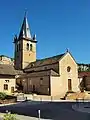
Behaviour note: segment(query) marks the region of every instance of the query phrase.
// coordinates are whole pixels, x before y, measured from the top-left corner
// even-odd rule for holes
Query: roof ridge
[[[38,60],[37,61],[45,60],[48,59],[56,57],[62,56],[66,53],[61,53],[63,54],[59,54],[54,56],[43,58],[42,58]],[[35,62],[36,62],[36,61],[35,61]]]
[[[10,66],[15,67],[11,64],[0,64],[0,66]]]

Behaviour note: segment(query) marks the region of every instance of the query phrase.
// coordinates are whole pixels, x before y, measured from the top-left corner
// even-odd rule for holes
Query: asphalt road
[[[41,112],[41,118],[46,119],[61,120],[90,120],[90,114],[88,113],[84,113],[75,111],[72,109],[72,105],[77,103],[71,102],[43,102],[41,103],[37,101],[38,102],[24,102],[12,105],[4,106],[0,107],[0,112],[5,112],[7,110],[11,112],[12,113],[22,114],[28,116],[34,117],[38,117],[38,111],[40,108]]]

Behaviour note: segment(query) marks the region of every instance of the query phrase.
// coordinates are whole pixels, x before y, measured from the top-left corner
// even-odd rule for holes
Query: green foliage
[[[78,70],[80,73],[82,71],[80,67],[79,66]]]
[[[5,114],[3,120],[17,120],[16,115],[14,114],[12,114],[9,112]]]
[[[14,58],[11,58],[11,61],[14,61]]]
[[[7,97],[6,93],[0,92],[0,99],[3,100]]]
[[[90,72],[90,66],[86,71]]]
[[[78,71],[80,72],[85,71],[90,72],[90,64],[85,64],[81,63],[83,64],[78,64]]]

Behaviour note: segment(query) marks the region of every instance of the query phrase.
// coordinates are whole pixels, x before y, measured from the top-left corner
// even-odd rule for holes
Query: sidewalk
[[[26,116],[22,115],[17,115],[16,113],[16,118],[19,120],[39,120],[39,118]],[[6,113],[0,113],[0,119],[1,120],[2,117],[3,119],[3,115]],[[40,117],[40,120],[51,120],[49,119],[41,119]]]
[[[76,111],[81,112],[90,113],[90,102],[89,104],[87,103],[77,103],[73,105],[72,104],[72,109]]]

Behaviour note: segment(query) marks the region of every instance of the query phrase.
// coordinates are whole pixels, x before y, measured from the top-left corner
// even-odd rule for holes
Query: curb
[[[16,118],[19,120],[39,120],[39,118],[33,117],[22,115],[16,114]],[[3,115],[6,113],[0,113],[0,117],[3,118]],[[52,120],[50,119],[46,119],[40,118],[40,120]]]

